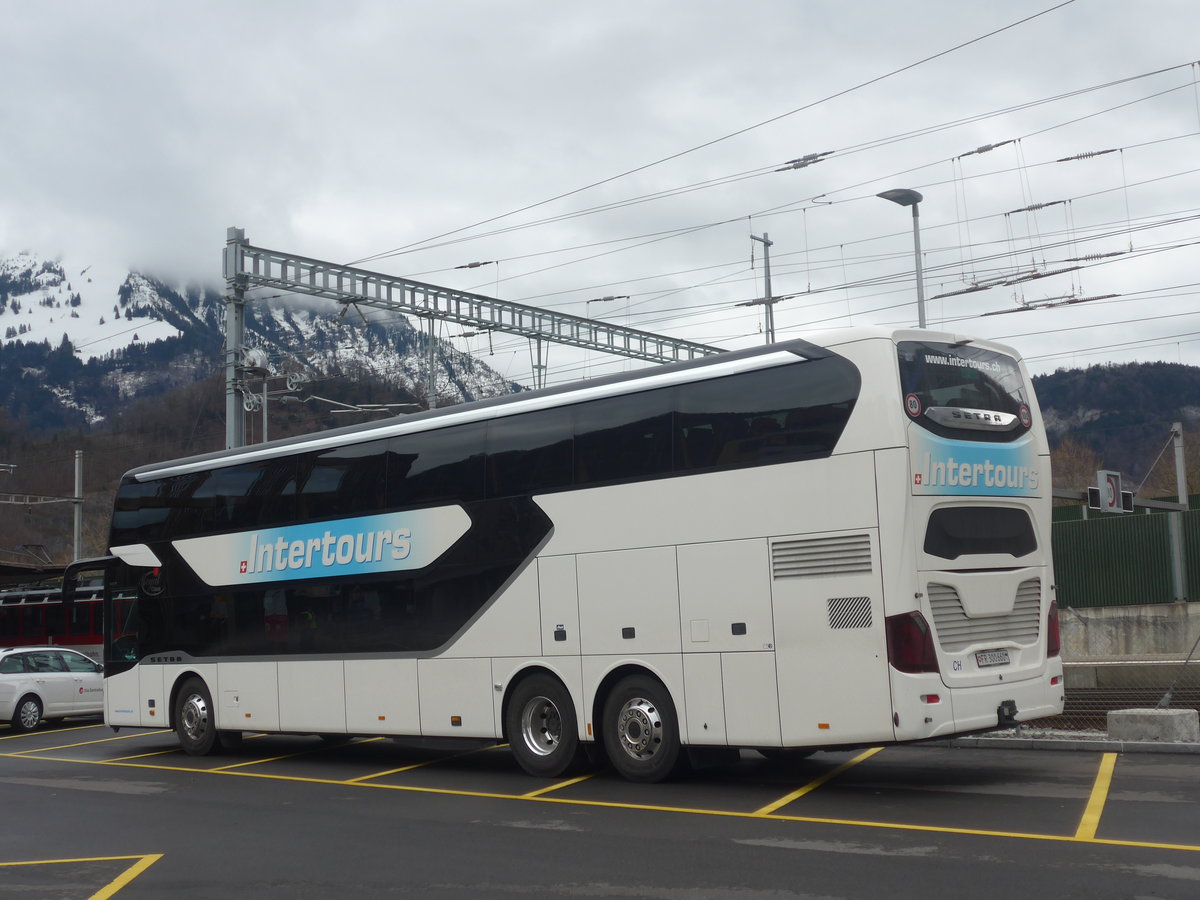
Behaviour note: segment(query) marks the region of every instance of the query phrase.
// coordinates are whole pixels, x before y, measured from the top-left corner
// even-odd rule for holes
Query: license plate
[[[985,667],[1002,665],[1006,665],[1010,663],[1009,653],[1007,649],[997,649],[979,652],[975,654],[978,667]]]

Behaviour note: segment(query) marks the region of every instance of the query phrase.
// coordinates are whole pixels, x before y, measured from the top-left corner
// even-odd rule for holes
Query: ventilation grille
[[[929,584],[929,597],[940,647],[947,652],[958,652],[972,645],[997,645],[1009,642],[1025,645],[1034,644],[1038,639],[1041,621],[1040,606],[1040,578],[1023,581],[1018,587],[1012,612],[1006,614],[971,618],[967,617],[956,589],[944,584]]]
[[[872,572],[870,536],[866,534],[844,536],[781,540],[771,544],[772,574],[775,579],[786,578],[868,573]]]
[[[832,629],[847,629],[870,628],[872,624],[871,602],[869,597],[849,597],[845,598],[832,598],[828,599],[829,624]]]

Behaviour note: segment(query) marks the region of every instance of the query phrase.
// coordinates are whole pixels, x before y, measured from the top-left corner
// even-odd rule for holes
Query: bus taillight
[[[889,664],[899,671],[912,674],[929,672],[938,673],[939,669],[931,630],[920,612],[915,611],[886,618],[886,629]]]
[[[1061,642],[1057,601],[1052,601],[1050,605],[1047,620],[1047,653],[1048,657],[1058,656],[1061,651]]]

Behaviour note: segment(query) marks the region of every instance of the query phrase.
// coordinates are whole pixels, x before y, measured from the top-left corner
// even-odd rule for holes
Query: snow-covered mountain
[[[222,367],[225,303],[216,287],[179,285],[96,261],[45,258],[33,252],[0,255],[0,408],[38,429],[101,424],[125,402],[206,378]],[[401,397],[424,398],[429,337],[400,316],[369,325],[359,316],[339,316],[337,310],[307,299],[273,298],[247,303],[247,346],[264,350],[272,373],[302,372],[313,380],[341,376],[393,387]],[[520,389],[482,362],[439,340],[435,347],[438,405],[475,399]]]

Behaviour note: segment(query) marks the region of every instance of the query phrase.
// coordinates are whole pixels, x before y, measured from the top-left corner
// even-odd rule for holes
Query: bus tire
[[[11,723],[13,731],[22,733],[34,731],[41,720],[43,709],[41,703],[35,695],[26,695],[20,700],[15,708]]]
[[[655,783],[669,776],[679,763],[681,755],[680,735],[675,707],[666,688],[656,679],[643,675],[631,675],[621,680],[609,694],[604,705],[603,738],[608,757],[615,770],[628,780],[643,783]]]
[[[182,749],[190,755],[198,756],[210,755],[221,748],[215,721],[215,714],[209,690],[202,679],[192,676],[184,682],[177,695],[174,713],[174,729]]]
[[[505,712],[505,728],[512,753],[520,767],[528,774],[539,777],[558,777],[578,769],[586,759],[579,737],[574,704],[568,691],[556,677],[543,673],[536,673],[524,678],[514,689]]]

